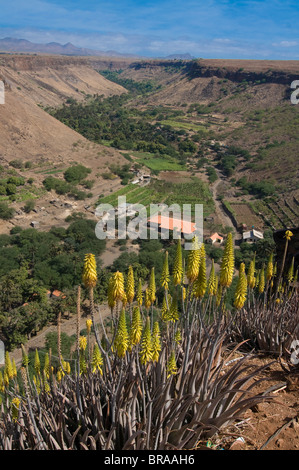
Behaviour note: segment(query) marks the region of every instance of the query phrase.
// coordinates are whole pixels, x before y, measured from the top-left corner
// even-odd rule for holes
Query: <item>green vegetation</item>
[[[78,200],[83,200],[87,197],[92,196],[92,193],[88,193],[82,190],[77,188],[77,184],[81,184],[84,188],[89,189],[92,187],[93,181],[86,181],[85,179],[91,170],[82,165],[75,165],[68,168],[64,173],[64,179],[57,178],[52,176],[47,176],[43,182],[43,185],[47,191],[53,190],[59,195],[68,195]]]
[[[114,71],[108,70],[103,70],[98,72],[109,80],[122,86],[134,94],[140,94],[142,95],[153,92],[160,89],[161,85],[156,84],[153,80],[136,81],[128,78],[121,77],[122,69]]]
[[[167,155],[154,155],[148,152],[131,152],[137,158],[137,162],[147,167],[155,173],[162,171],[181,171],[187,169],[183,162],[182,163],[176,159],[171,157]]]
[[[91,141],[114,147],[118,149],[149,153],[164,160],[175,159],[184,164],[187,158],[197,151],[197,146],[184,129],[185,128],[207,136],[206,130],[203,126],[180,122],[177,128],[172,127],[179,115],[185,114],[180,111],[167,109],[161,106],[151,107],[141,111],[134,104],[134,95],[131,91],[118,96],[113,96],[108,98],[96,97],[83,104],[75,103],[65,104],[61,109],[48,109],[49,113]]]

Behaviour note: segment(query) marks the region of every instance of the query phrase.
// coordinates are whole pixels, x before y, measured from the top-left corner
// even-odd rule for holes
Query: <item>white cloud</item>
[[[299,42],[297,41],[288,41],[284,40],[286,41],[281,41],[278,43],[273,43],[271,44],[275,47],[286,47],[286,48],[290,47],[294,47],[299,45]]]

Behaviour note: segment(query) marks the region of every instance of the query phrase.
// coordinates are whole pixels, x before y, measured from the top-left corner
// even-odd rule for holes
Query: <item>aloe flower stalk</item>
[[[87,340],[86,336],[80,336],[79,339],[79,347],[81,351],[85,351],[87,346]]]
[[[11,407],[12,417],[13,421],[17,421],[19,414],[20,399],[18,397],[14,397],[11,402]]]
[[[126,290],[126,298],[128,303],[130,304],[133,302],[135,294],[135,286],[133,269],[131,265],[130,265],[128,269],[127,281]]]
[[[0,372],[0,392],[2,392],[2,394],[5,390],[5,386],[3,376],[1,370]],[[0,403],[1,405],[1,400]]]
[[[109,306],[111,310],[115,307],[116,303],[113,293],[113,278],[111,277],[108,282],[108,290],[107,294],[108,306]]]
[[[40,375],[40,365],[41,367],[40,361],[39,354],[37,349],[35,349],[35,355],[34,368],[37,375]]]
[[[130,342],[132,346],[133,346],[139,343],[141,339],[142,335],[142,324],[141,315],[139,307],[135,306],[133,310],[132,321],[130,333]]]
[[[152,267],[150,275],[149,288],[148,287],[149,295],[149,297],[152,305],[155,302],[156,298],[156,288],[155,273],[155,269],[156,268]]]
[[[287,278],[288,282],[291,283],[293,282],[294,278],[294,255],[292,258],[292,261],[288,271]]]
[[[170,280],[169,269],[168,256],[168,252],[166,251],[162,270],[160,282],[162,287],[167,291],[168,291],[168,288]]]
[[[233,233],[229,232],[227,238],[224,250],[221,266],[220,272],[220,276],[219,280],[222,287],[230,287],[233,279],[234,269],[234,251],[232,234]]]
[[[207,291],[210,297],[211,296],[215,296],[217,292],[216,277],[215,272],[215,268],[214,259],[212,259],[212,264],[211,268],[207,285]]]
[[[167,365],[167,378],[169,378],[171,376],[176,374],[178,370],[177,367],[175,356],[175,355],[174,351],[172,351],[169,358]]]
[[[261,295],[264,292],[265,288],[265,271],[263,267],[260,272],[259,279],[258,290]]]
[[[200,252],[197,238],[195,236],[192,241],[193,245],[193,249],[189,251],[188,256],[187,263],[186,276],[190,284],[194,282],[196,279],[198,275],[199,270]]]
[[[151,298],[149,288],[147,288],[145,289],[144,298],[144,305],[146,309],[150,309],[148,308],[150,307],[152,302],[151,303]]]
[[[182,249],[181,242],[182,241],[178,240],[177,245],[174,262],[172,273],[174,286],[178,285],[182,283],[183,275],[183,270],[182,253]]]
[[[248,287],[250,287],[252,289],[254,288],[256,284],[255,271],[255,254],[254,257],[250,262],[247,275],[247,279]]]
[[[113,299],[117,302],[122,300],[125,292],[124,285],[124,278],[122,273],[118,271],[117,270],[112,277],[112,295]]]
[[[234,305],[237,309],[241,309],[244,305],[246,300],[247,294],[247,278],[245,272],[245,265],[246,264],[242,263],[241,264],[239,272],[239,276],[237,285],[235,293],[234,304]]]
[[[95,343],[92,355],[92,362],[91,360],[92,372],[94,373],[98,371],[102,376],[103,374],[102,368],[103,364],[103,359],[99,348],[97,343]]]
[[[44,376],[48,379],[50,378],[50,360],[48,352],[47,354],[46,352],[45,356],[43,372],[44,372]]]
[[[124,357],[129,345],[129,336],[127,328],[126,318],[124,309],[122,309],[120,313],[118,326],[114,343],[117,353],[120,358]]]
[[[87,334],[90,334],[92,326],[92,321],[91,319],[87,319],[86,322],[86,326]]]
[[[194,284],[194,295],[196,298],[200,298],[200,299],[204,297],[207,288],[206,267],[206,258],[205,247],[203,243],[200,248],[200,258],[199,265],[198,276]]]
[[[179,319],[178,305],[178,301],[177,294],[175,293],[172,298],[172,299],[168,314],[168,320],[174,322],[178,321]]]
[[[273,253],[271,253],[271,254],[268,261],[266,272],[266,278],[268,282],[272,279],[273,275],[274,268],[273,261]]]
[[[166,322],[170,320],[169,314],[169,310],[171,303],[172,299],[170,294],[167,294],[167,301],[165,296],[163,296],[161,311],[161,317],[163,322]]]
[[[139,278],[137,290],[137,293],[136,298],[138,306],[141,307],[143,303],[143,298],[142,283],[140,278]]]
[[[95,256],[93,254],[89,253],[85,255],[83,270],[82,279],[83,283],[86,288],[93,288],[96,286],[97,280],[97,272]]]
[[[158,361],[161,349],[160,330],[158,322],[156,321],[154,324],[153,328],[152,339],[152,360],[153,362],[157,362]]]
[[[6,351],[5,356],[5,370],[7,374],[9,380],[13,379],[14,376],[12,364],[8,351]]]
[[[152,341],[150,323],[150,319],[148,316],[146,319],[146,323],[144,329],[141,342],[140,359],[141,364],[145,365],[146,364],[152,360]]]

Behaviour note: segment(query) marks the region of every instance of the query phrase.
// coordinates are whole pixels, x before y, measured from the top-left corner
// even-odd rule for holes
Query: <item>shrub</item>
[[[64,177],[67,182],[72,183],[78,183],[82,181],[87,177],[90,172],[91,174],[91,169],[88,168],[82,165],[76,165],[69,167],[64,173]]]
[[[0,218],[4,220],[8,220],[11,219],[14,215],[15,211],[13,208],[9,207],[7,203],[5,202],[0,202]]]

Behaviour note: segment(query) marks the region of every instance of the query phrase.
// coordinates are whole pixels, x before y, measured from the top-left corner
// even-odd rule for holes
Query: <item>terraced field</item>
[[[295,227],[299,225],[299,201],[295,195],[287,195],[277,200],[267,200],[256,202],[254,205],[255,209],[263,216],[264,220],[269,222],[273,229],[278,229]]]

